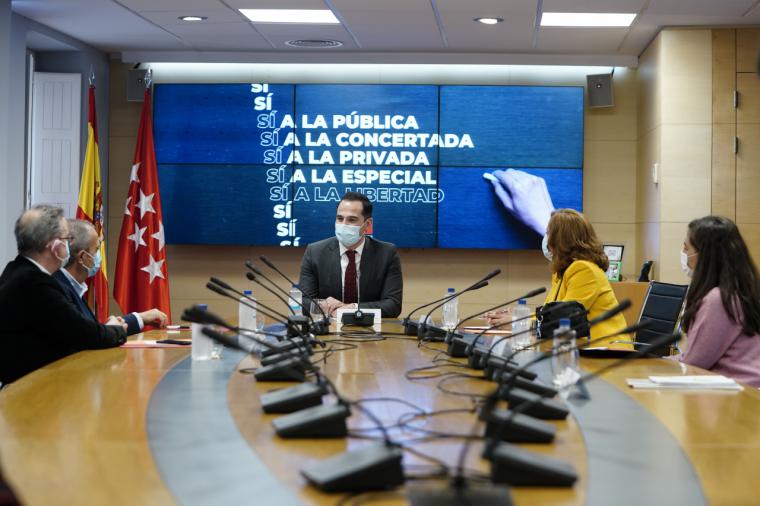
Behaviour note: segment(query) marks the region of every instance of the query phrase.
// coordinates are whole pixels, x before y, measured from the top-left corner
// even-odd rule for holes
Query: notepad
[[[721,375],[700,375],[698,376],[650,376],[647,378],[627,378],[627,383],[630,387],[640,389],[680,389],[703,390],[743,390],[743,387],[734,380]]]

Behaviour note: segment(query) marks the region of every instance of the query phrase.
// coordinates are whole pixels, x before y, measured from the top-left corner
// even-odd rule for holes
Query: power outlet
[[[653,184],[658,185],[659,181],[659,163],[656,162],[652,164],[651,171],[651,176]]]

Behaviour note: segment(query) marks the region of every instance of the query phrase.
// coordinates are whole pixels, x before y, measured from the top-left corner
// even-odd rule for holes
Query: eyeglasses
[[[64,237],[59,237],[60,240],[65,241],[70,243],[74,238],[73,236],[66,236]]]

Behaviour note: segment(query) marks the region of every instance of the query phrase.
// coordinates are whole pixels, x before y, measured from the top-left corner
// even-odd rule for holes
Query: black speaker
[[[304,360],[298,357],[292,357],[266,366],[260,367],[255,371],[254,376],[257,381],[290,381],[301,382],[305,381],[306,376]]]
[[[504,396],[508,403],[510,409],[515,409],[525,403],[532,404],[523,412],[527,415],[541,419],[560,420],[567,418],[569,411],[565,403],[556,399],[547,398],[532,392],[518,388],[513,387],[504,392],[500,389],[499,394]]]
[[[587,75],[587,81],[588,103],[590,108],[610,107],[614,106],[614,99],[612,83],[612,74],[607,74]]]
[[[577,473],[571,464],[554,458],[528,451],[506,443],[500,443],[496,447],[490,457],[491,463],[491,480],[495,483],[502,483],[515,486],[562,487],[571,487],[578,479]]]
[[[134,102],[142,102],[144,99],[144,93],[146,88],[145,77],[148,70],[142,69],[132,69],[128,71],[127,84],[126,88],[127,90],[127,101]]]
[[[402,450],[398,447],[381,443],[367,446],[357,450],[346,452],[325,460],[314,463],[302,469],[301,473],[307,480],[311,484],[320,490],[327,492],[355,492],[390,489],[403,484],[405,480],[402,465]]]
[[[290,413],[322,404],[322,398],[326,392],[324,387],[316,384],[307,382],[291,387],[268,392],[262,395],[260,399],[262,408],[265,413]]]
[[[278,436],[285,438],[322,438],[345,437],[347,433],[346,418],[351,415],[349,409],[341,404],[315,406],[282,416],[273,420],[272,424]]]
[[[549,443],[553,441],[556,433],[556,426],[524,414],[516,414],[509,422],[505,424],[506,419],[512,415],[510,410],[502,409],[498,409],[487,412],[481,412],[480,419],[486,422],[486,429],[485,433],[486,437],[491,438],[499,437],[502,441],[525,443]]]
[[[498,485],[487,483],[468,482],[461,486],[457,487],[451,485],[442,487],[422,486],[410,486],[407,492],[407,496],[412,506],[511,506],[513,502],[511,497],[510,488],[504,485]]]

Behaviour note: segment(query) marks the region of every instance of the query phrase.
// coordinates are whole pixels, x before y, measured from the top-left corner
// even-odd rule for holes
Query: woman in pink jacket
[[[717,216],[708,216],[692,221],[689,225],[681,256],[682,268],[692,279],[687,297],[682,325],[687,335],[687,344],[684,352],[674,358],[684,363],[697,366],[732,378],[755,387],[760,387],[760,277],[746,245],[736,225],[729,219]]]

